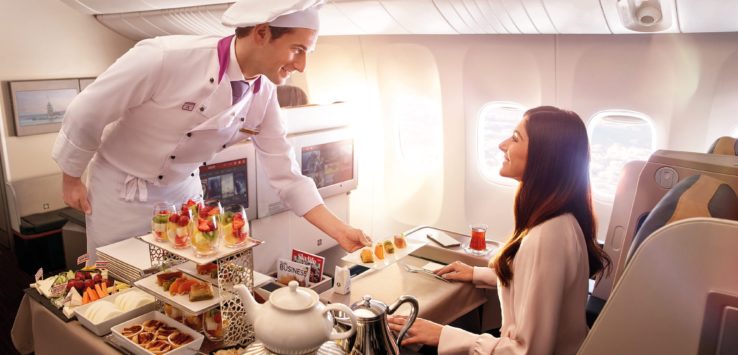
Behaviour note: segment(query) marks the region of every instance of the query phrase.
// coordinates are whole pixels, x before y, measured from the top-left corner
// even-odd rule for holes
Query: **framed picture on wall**
[[[59,131],[63,117],[69,104],[79,92],[79,79],[64,79],[59,80],[13,81],[9,83],[12,103],[15,132],[15,136],[23,136],[55,132]]]

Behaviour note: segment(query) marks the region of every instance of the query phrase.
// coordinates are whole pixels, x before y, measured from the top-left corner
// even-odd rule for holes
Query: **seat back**
[[[635,354],[734,354],[738,352],[738,295],[738,256],[738,222],[729,220],[709,218],[691,218],[672,223],[655,231],[636,248],[621,277],[615,286],[599,317],[580,348],[578,354],[586,355]]]
[[[724,136],[717,139],[711,146],[708,151],[709,154],[728,155],[738,155],[738,139],[732,137]]]

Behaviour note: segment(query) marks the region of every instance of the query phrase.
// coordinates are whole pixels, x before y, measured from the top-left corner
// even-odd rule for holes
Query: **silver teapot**
[[[411,296],[402,296],[393,304],[389,307],[381,301],[372,299],[371,295],[367,295],[350,307],[356,319],[356,331],[353,336],[337,341],[346,353],[352,355],[373,355],[384,354],[395,355],[400,353],[399,347],[403,338],[416,319],[419,308],[417,300]],[[406,324],[395,338],[389,327],[387,316],[393,313],[404,303],[409,303],[412,309]],[[347,329],[351,324],[350,319],[337,312],[335,318],[338,329]]]

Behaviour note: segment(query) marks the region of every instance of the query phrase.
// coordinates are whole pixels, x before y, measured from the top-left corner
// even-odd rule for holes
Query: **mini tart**
[[[142,326],[137,324],[123,329],[120,334],[125,337],[130,339],[141,332],[143,328]]]
[[[155,334],[150,332],[141,332],[133,336],[131,340],[135,343],[140,345],[144,347],[149,343],[155,340]]]
[[[192,341],[193,341],[193,337],[187,334],[181,333],[178,332],[169,336],[168,341],[172,344],[172,348],[175,349],[187,344],[188,343]]]
[[[170,327],[166,326],[163,326],[156,331],[156,339],[161,340],[166,340],[170,337],[168,336],[179,333],[179,331],[175,328]]]
[[[155,354],[163,354],[172,350],[173,348],[171,344],[167,341],[163,340],[156,340],[146,344],[145,349]]]
[[[146,332],[154,332],[165,324],[155,319],[151,319],[146,321],[143,323],[143,330]]]

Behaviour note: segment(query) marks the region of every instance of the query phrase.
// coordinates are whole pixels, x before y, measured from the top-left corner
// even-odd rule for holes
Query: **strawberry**
[[[181,215],[178,220],[177,222],[179,226],[184,227],[188,225],[190,220],[188,216],[186,215]]]
[[[177,223],[177,222],[179,218],[177,214],[176,213],[171,215],[170,215],[168,220],[172,223]]]
[[[242,219],[234,219],[233,224],[233,229],[236,230],[240,231],[241,228],[245,225],[245,221]]]
[[[215,230],[215,225],[212,219],[211,219],[207,221],[208,227],[209,225],[210,230]]]
[[[198,230],[202,232],[209,232],[212,230],[209,224],[207,223],[200,223],[198,226]]]
[[[216,323],[222,323],[222,319],[221,314],[220,312],[217,312],[214,316],[213,318]]]
[[[183,205],[187,208],[192,207],[190,206],[195,206],[197,203],[191,199],[187,199],[189,200]]]

